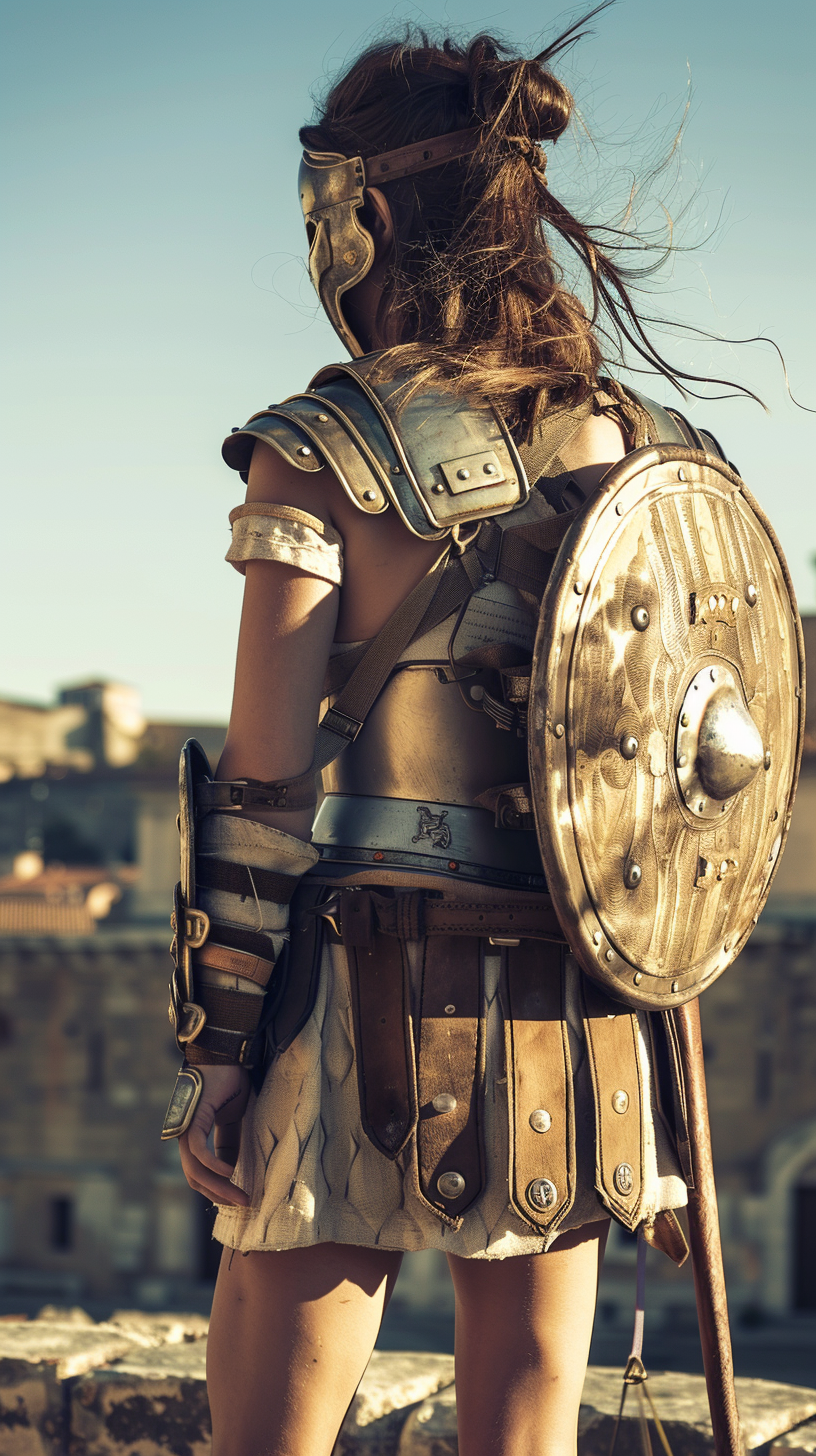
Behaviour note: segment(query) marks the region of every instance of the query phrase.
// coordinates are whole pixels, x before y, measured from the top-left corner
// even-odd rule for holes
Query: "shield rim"
[[[560,546],[541,606],[533,659],[528,740],[528,757],[536,831],[550,896],[572,953],[588,976],[618,999],[638,1010],[667,1010],[694,999],[731,965],[746,943],[765,904],[786,843],[800,771],[804,736],[805,700],[805,656],[803,630],[789,569],[776,532],[735,468],[704,451],[673,444],[657,444],[636,449],[610,468],[567,532]],[[601,940],[590,940],[586,912],[595,912],[585,888],[574,829],[568,839],[577,872],[571,876],[563,859],[564,836],[555,828],[569,804],[569,788],[553,786],[568,783],[567,734],[557,737],[555,727],[566,722],[565,705],[558,699],[557,686],[561,676],[565,689],[571,680],[569,672],[559,673],[565,648],[570,656],[580,608],[569,636],[560,632],[566,600],[575,601],[581,554],[598,521],[613,497],[639,475],[665,463],[692,464],[717,472],[741,496],[767,535],[787,590],[793,618],[799,674],[796,750],[777,856],[748,926],[717,953],[716,965],[676,991],[659,989],[661,979],[640,971],[609,942],[599,920],[592,934]]]

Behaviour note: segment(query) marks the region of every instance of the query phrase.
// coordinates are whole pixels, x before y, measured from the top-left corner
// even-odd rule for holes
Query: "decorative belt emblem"
[[[412,837],[412,843],[416,844],[422,839],[429,839],[434,848],[446,849],[451,846],[452,838],[450,826],[444,822],[447,818],[448,811],[442,811],[437,814],[432,814],[428,806],[418,806],[419,825],[417,833]]]

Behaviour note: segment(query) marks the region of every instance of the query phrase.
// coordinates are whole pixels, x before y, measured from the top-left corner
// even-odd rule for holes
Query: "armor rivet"
[[[631,615],[631,619],[634,626],[638,631],[644,631],[649,626],[650,620],[650,614],[645,606],[640,605],[633,608]]]
[[[307,446],[303,445],[298,447],[296,452],[299,456],[303,457],[307,457],[311,455],[311,449]]]
[[[580,578],[575,581],[574,586],[574,592],[578,595],[582,595],[585,590],[585,583]]]
[[[640,985],[643,977],[641,972],[639,971],[635,973],[633,979],[635,985]]]
[[[630,862],[626,868],[624,877],[627,888],[635,888],[641,883],[642,877],[642,870],[640,865],[635,862]]]
[[[516,485],[517,481],[516,477],[509,477],[508,484],[512,486]]]
[[[446,1015],[453,1015],[456,1009],[454,1004],[447,1004],[444,1009]]]
[[[674,980],[671,985],[671,990],[673,994],[677,994],[679,990],[679,980]]]
[[[452,871],[458,871],[459,867],[459,863],[452,860],[448,862],[448,869]]]
[[[621,1089],[614,1092],[611,1099],[613,1110],[620,1115],[624,1115],[628,1110],[630,1102],[628,1093],[625,1090]]]
[[[633,734],[625,734],[620,741],[619,749],[622,757],[627,760],[633,760],[637,754],[639,747],[639,739]]]
[[[556,1187],[549,1179],[539,1178],[533,1180],[528,1187],[526,1195],[529,1203],[536,1209],[546,1211],[554,1207],[558,1198],[558,1192]]]
[[[343,260],[349,267],[354,266],[357,260],[357,254],[355,250],[349,249],[343,255]]]
[[[632,1168],[630,1164],[623,1162],[615,1169],[614,1176],[614,1184],[617,1191],[622,1197],[628,1197],[633,1192],[634,1186],[634,1176]]]
[[[686,766],[687,762],[687,755],[681,754],[677,757],[676,766],[681,769]]]
[[[593,934],[593,941],[596,946],[600,945],[602,941],[602,933],[596,930]]]
[[[751,581],[745,586],[745,598],[748,605],[753,607],[756,603],[757,599],[757,590],[755,586]]]
[[[457,478],[464,481],[470,479],[470,473],[469,469],[463,467],[457,470]]]
[[[324,413],[319,413],[317,416],[317,420],[322,423],[326,423],[329,417]]]
[[[372,858],[376,861],[380,861],[384,859],[384,855],[382,851],[374,851]]]
[[[544,1109],[536,1109],[530,1114],[529,1121],[530,1126],[535,1132],[543,1134],[550,1130],[552,1123],[552,1118],[548,1111]]]
[[[482,700],[484,696],[484,687],[479,684],[475,684],[469,690],[469,696],[472,701],[478,702]]]
[[[497,467],[491,462],[486,462],[483,467],[484,473],[488,475],[495,475],[497,472]]]
[[[560,723],[556,723],[554,727],[554,733],[556,737],[560,739],[564,736],[564,725]]]
[[[442,1174],[437,1180],[437,1189],[443,1198],[451,1200],[458,1198],[465,1190],[465,1179],[459,1172],[451,1171]]]
[[[432,487],[432,492],[437,495],[441,495],[444,491],[444,485],[441,483],[435,483]]]
[[[452,1093],[444,1092],[436,1095],[432,1100],[432,1106],[435,1111],[440,1114],[448,1114],[453,1112],[457,1106],[457,1099]]]
[[[616,503],[615,510],[617,515],[620,516],[624,513],[625,507],[623,503],[619,501]]]
[[[688,727],[690,720],[688,712],[684,712],[681,717],[680,722],[682,727]]]
[[[363,499],[367,501],[375,501],[377,497],[376,491],[372,489],[366,489],[363,493]]]
[[[612,950],[608,949],[605,954],[605,958],[608,962],[612,962],[614,958],[614,954]]]
[[[770,749],[766,749],[764,755],[763,761],[764,767],[766,771],[770,769],[771,763],[771,754]]]
[[[401,473],[401,469],[399,465],[392,465],[391,469],[391,473],[395,475],[399,475]]]
[[[710,670],[710,678],[712,682],[716,681],[718,677],[718,671],[717,667],[712,667]]]

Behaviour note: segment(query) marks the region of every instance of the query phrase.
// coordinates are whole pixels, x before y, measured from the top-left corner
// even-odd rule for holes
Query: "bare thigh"
[[[213,1456],[330,1456],[341,1424],[374,1348],[382,1316],[399,1271],[402,1254],[329,1243],[283,1252],[254,1252],[243,1256],[224,1249],[215,1292],[208,1348],[208,1387],[213,1423]]]
[[[460,1456],[575,1456],[578,1415],[591,1338],[598,1280],[609,1225],[606,1219],[564,1234],[547,1253],[491,1261],[448,1256],[456,1295],[456,1382]]]

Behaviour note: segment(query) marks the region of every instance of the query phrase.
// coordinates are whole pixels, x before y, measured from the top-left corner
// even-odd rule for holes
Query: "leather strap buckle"
[[[191,949],[200,949],[206,941],[210,932],[210,921],[207,913],[199,909],[184,907],[184,944]]]

